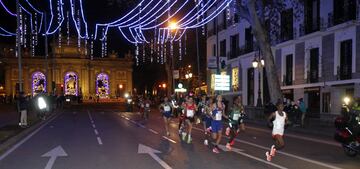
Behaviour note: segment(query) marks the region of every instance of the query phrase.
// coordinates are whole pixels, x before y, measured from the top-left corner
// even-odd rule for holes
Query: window
[[[305,33],[308,34],[319,30],[320,24],[320,0],[306,0],[305,3],[304,9],[305,11]]]
[[[315,48],[310,50],[310,78],[309,76],[310,83],[314,83],[318,82],[319,68],[319,48]]]
[[[331,109],[331,96],[330,92],[325,92],[327,93],[323,93],[323,101],[322,112],[325,113],[330,113]]]
[[[340,80],[342,80],[351,79],[352,69],[352,40],[348,40],[341,42],[340,51],[340,65],[339,69]]]
[[[230,59],[236,58],[238,56],[239,40],[239,34],[237,34],[230,37]]]
[[[250,26],[249,28],[245,28],[245,52],[248,53],[253,51],[253,38],[252,29]]]
[[[347,21],[354,20],[356,19],[356,0],[334,0],[334,25],[343,23]]]
[[[293,79],[293,55],[291,54],[289,55],[287,55],[285,59],[286,59],[285,64],[286,62],[285,75],[285,85],[292,85]]]
[[[254,68],[249,68],[247,71],[247,77],[248,83],[247,87],[248,95],[247,102],[248,100],[248,105],[254,105]]]
[[[212,56],[217,56],[216,51],[216,44],[213,44],[212,52]]]
[[[240,68],[236,67],[232,69],[232,87],[234,92],[239,90],[239,69]]]
[[[226,57],[226,40],[222,40],[220,43],[220,57]]]
[[[291,8],[292,9],[285,10],[281,12],[281,37],[282,41],[285,41],[293,39],[293,9]]]

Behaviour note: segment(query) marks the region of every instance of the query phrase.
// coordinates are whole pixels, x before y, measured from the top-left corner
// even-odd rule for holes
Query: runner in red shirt
[[[182,139],[185,141],[186,136],[188,136],[186,141],[188,142],[186,143],[191,143],[191,138],[192,126],[195,120],[194,116],[196,111],[197,111],[197,107],[192,97],[189,97],[186,103],[184,104],[185,122],[187,126],[187,133],[183,133],[182,135]]]

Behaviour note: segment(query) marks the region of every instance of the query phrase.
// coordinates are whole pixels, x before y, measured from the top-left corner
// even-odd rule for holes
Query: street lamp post
[[[258,75],[259,73],[258,82],[259,86],[258,88],[258,92],[257,107],[262,107],[261,89],[261,73],[265,65],[265,63],[263,57],[262,59],[260,55],[260,51],[259,49],[258,55],[257,57],[255,53],[255,57],[252,63],[252,66],[256,69],[258,69]]]

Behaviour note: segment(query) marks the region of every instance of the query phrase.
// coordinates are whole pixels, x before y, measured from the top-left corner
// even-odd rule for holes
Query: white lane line
[[[165,136],[162,136],[163,138],[175,144],[177,143],[177,142]]]
[[[100,137],[97,137],[97,140],[99,145],[103,145],[102,141]]]
[[[145,129],[146,127],[143,125],[139,123],[137,123],[138,126]]]
[[[155,134],[160,134],[158,132],[152,129],[148,129],[149,131]]]
[[[302,157],[292,154],[280,151],[277,151],[278,154],[280,154],[294,158],[311,163],[319,165],[325,167],[333,169],[343,169],[338,167],[337,167],[321,162],[313,160],[303,157]],[[236,141],[245,144],[246,144],[262,149],[266,151],[270,150],[268,149],[270,148],[266,147],[260,145],[245,141],[237,139],[234,140]],[[203,132],[203,130],[196,127],[193,127],[193,129]]]
[[[93,123],[92,126],[95,130],[96,126],[95,123],[94,125]]]
[[[93,121],[93,119],[91,115],[89,110],[87,110],[90,121]]]
[[[95,135],[99,135],[99,131],[98,133],[97,129],[94,129]]]
[[[9,149],[3,154],[0,157],[0,161],[7,157],[8,155],[14,151],[23,144],[37,133],[43,128],[49,124],[51,122],[61,115],[63,113],[59,113],[59,114],[55,116],[51,119],[48,119],[50,120],[46,122],[41,126],[26,137],[13,146]]]
[[[288,134],[287,132],[286,137],[290,137],[298,139],[302,139],[303,140],[315,142],[323,144],[332,145],[332,146],[341,147],[341,145],[335,142],[327,141],[324,140],[311,138],[297,135],[292,134]],[[253,127],[251,127],[247,126],[246,128],[253,130],[267,133],[271,133],[271,131],[269,130]]]

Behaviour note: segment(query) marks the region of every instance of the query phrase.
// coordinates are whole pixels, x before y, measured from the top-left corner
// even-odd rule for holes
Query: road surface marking
[[[87,110],[90,121],[93,121],[93,119],[91,115],[89,110]]]
[[[66,152],[65,152],[61,146],[59,146],[53,149],[41,156],[42,157],[50,157],[50,158],[45,168],[46,169],[52,169],[53,166],[55,162],[58,157],[64,157],[68,156]]]
[[[97,140],[99,145],[103,145],[102,141],[100,137],[97,137]]]
[[[37,133],[43,128],[49,124],[51,122],[62,114],[63,113],[60,113],[56,115],[50,119],[41,126],[26,137],[19,142],[9,149],[2,155],[0,157],[0,161],[7,157],[8,155],[14,151],[23,144]]]
[[[165,136],[162,136],[163,138],[175,144],[177,143],[177,142]]]
[[[96,127],[95,124],[92,124],[92,126],[95,130]]]
[[[233,147],[231,151],[235,153],[239,154],[246,157],[250,158],[257,161],[262,162],[266,164],[270,165],[277,168],[284,169],[289,169],[287,168],[286,167],[275,164],[262,159],[251,155],[243,152],[245,150],[234,148]],[[229,152],[230,150],[229,150],[223,145],[219,145],[219,148],[226,152]]]
[[[277,151],[278,154],[280,154],[291,157],[304,161],[319,165],[325,167],[333,169],[342,169],[338,167],[337,167],[321,162],[313,160],[303,157],[302,157],[292,154],[280,151]],[[246,144],[268,151],[269,149],[270,148],[266,147],[253,143],[245,141],[239,139],[235,139],[235,141]],[[194,127],[192,128],[199,131],[203,131],[203,130],[196,127]],[[225,137],[228,138],[230,137]]]
[[[148,129],[149,131],[155,134],[160,134],[158,132],[152,129]]]
[[[97,135],[99,134],[96,128],[94,131],[96,136]]]
[[[330,145],[338,147],[341,147],[341,145],[335,142],[327,141],[319,139],[310,138],[308,137],[295,135],[293,134],[288,134],[287,132],[286,137],[290,137],[298,139],[320,143]],[[269,130],[253,127],[251,127],[247,126],[246,128],[253,130],[267,133],[271,133],[271,131]]]
[[[139,144],[138,149],[138,154],[148,154],[155,160],[165,169],[172,169],[171,167],[156,155],[156,153],[161,153],[161,152],[150,147],[146,146],[142,144]]]

